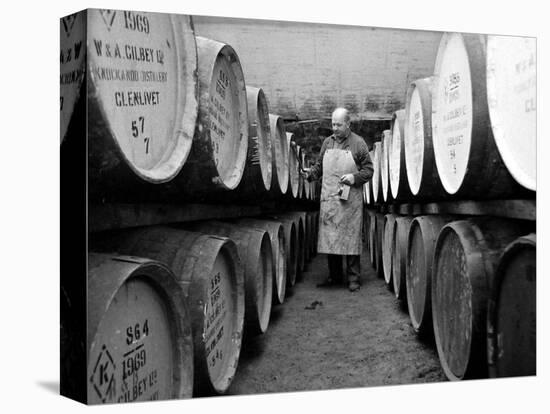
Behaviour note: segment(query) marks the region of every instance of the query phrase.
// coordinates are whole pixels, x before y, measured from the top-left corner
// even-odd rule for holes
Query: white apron
[[[341,200],[338,194],[340,188],[339,183],[341,176],[345,174],[352,174],[358,171],[350,151],[339,149],[326,149],[323,159],[323,172],[319,221],[318,252],[326,254],[351,255],[361,255],[362,241],[361,237],[363,208],[362,207],[362,187],[355,187],[351,186],[348,200]]]

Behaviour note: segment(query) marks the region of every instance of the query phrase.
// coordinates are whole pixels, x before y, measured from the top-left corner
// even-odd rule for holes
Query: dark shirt
[[[332,135],[326,138],[323,143],[320,152],[320,156],[317,162],[312,166],[308,177],[308,181],[316,180],[322,177],[323,167],[322,163],[325,151],[328,149],[337,149],[350,150],[358,170],[354,175],[354,187],[359,187],[371,179],[373,174],[373,165],[368,151],[368,147],[365,141],[358,135],[350,131],[348,136],[340,139]]]

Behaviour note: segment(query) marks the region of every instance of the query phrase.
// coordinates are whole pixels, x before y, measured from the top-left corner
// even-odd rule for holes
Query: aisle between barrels
[[[413,330],[408,315],[368,263],[368,251],[364,251],[361,260],[363,286],[359,292],[350,293],[345,285],[329,288],[317,288],[316,284],[325,280],[328,273],[326,255],[318,255],[309,263],[300,282],[288,291],[284,304],[273,307],[269,327],[265,334],[252,337],[245,337],[236,376],[228,391],[230,395],[314,390],[446,381],[445,375],[441,369],[434,344],[421,342]]]

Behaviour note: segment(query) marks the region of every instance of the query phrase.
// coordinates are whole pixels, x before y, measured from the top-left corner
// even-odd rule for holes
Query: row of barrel
[[[310,166],[304,152],[294,141],[292,133],[286,133],[284,119],[269,112],[268,102],[262,89],[247,85],[237,53],[230,45],[195,35],[190,15],[90,9],[61,19],[61,141],[62,155],[69,154],[70,141],[78,141],[87,135],[88,157],[89,195],[92,200],[175,202],[182,201],[236,200],[279,197],[286,195],[292,199],[314,200],[319,198],[319,185],[302,180],[300,169]]]
[[[433,76],[412,81],[406,91],[406,107],[393,113],[391,129],[384,131],[381,141],[375,143],[371,156],[374,166],[373,180],[364,186],[364,200],[369,204],[380,204],[390,202],[422,202],[467,199],[477,200],[490,199],[534,198],[536,189],[536,38],[447,33],[442,36],[437,54]]]
[[[406,216],[380,213],[367,209],[365,224],[365,232],[372,265],[409,314],[412,326],[422,339],[434,340],[442,368],[448,379],[455,380],[474,378],[536,375],[536,239],[534,222],[486,217],[459,217],[435,215]]]
[[[93,235],[90,239],[90,252],[88,258],[88,316],[86,349],[77,350],[72,340],[71,293],[62,294],[62,382],[62,388],[77,382],[70,372],[75,352],[83,352],[82,359],[87,361],[87,402],[92,404],[180,398],[226,393],[236,374],[243,336],[264,333],[268,328],[272,306],[283,304],[287,289],[292,288],[316,252],[318,211],[301,211],[254,218],[184,223],[168,226],[154,226]]]

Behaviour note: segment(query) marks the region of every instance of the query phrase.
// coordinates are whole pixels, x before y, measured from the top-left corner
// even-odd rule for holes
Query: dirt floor
[[[358,292],[350,293],[345,286],[320,289],[315,285],[325,280],[328,273],[326,255],[318,255],[310,262],[301,280],[290,290],[284,304],[273,307],[268,331],[263,335],[245,338],[236,377],[229,390],[228,395],[329,389],[444,381],[445,377],[441,369],[434,343],[420,341],[412,328],[408,315],[385,285],[384,280],[377,277],[368,259],[367,251],[361,257],[362,289]]]

